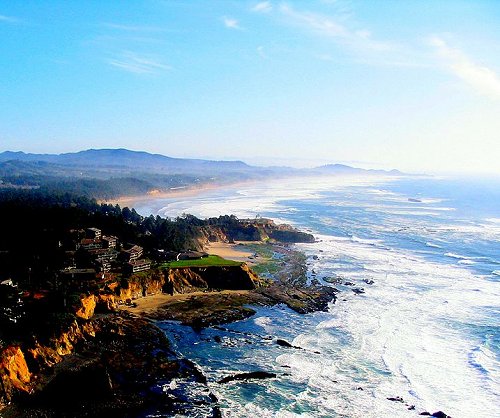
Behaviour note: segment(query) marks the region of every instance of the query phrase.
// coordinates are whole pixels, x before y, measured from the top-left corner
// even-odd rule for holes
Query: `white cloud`
[[[107,28],[124,31],[131,32],[162,32],[167,31],[164,29],[159,27],[153,26],[148,26],[134,25],[124,24],[108,23],[104,23],[101,25]]]
[[[256,12],[265,13],[272,11],[273,7],[270,1],[263,1],[258,3],[252,8],[252,11]]]
[[[120,57],[107,60],[108,64],[125,71],[137,74],[154,74],[165,71],[172,69],[169,65],[164,64],[158,60],[148,56],[139,55],[132,52],[124,52]]]
[[[362,52],[382,52],[389,51],[394,49],[394,45],[388,42],[380,41],[373,39],[371,32],[365,29],[357,30],[353,30],[349,28],[344,24],[339,23],[334,17],[307,11],[299,11],[286,4],[280,5],[280,12],[288,19],[290,23],[306,30],[311,31],[320,36],[327,37],[344,46]]]
[[[234,29],[238,30],[242,28],[240,26],[238,20],[230,17],[223,17],[223,22],[226,27],[230,29]]]
[[[479,92],[493,97],[500,98],[500,78],[498,74],[489,68],[476,63],[461,50],[457,48],[450,47],[445,40],[435,35],[428,41],[437,51],[439,55],[444,61],[447,67],[451,72],[471,86]]]

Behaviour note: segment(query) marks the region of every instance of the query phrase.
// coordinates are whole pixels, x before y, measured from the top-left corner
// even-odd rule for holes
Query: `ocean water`
[[[153,213],[173,217],[185,212],[203,217],[229,213],[242,217],[265,216],[311,231],[317,237],[318,243],[296,245],[308,255],[308,273],[310,278],[336,277],[366,291],[356,295],[350,285],[335,285],[340,291],[337,302],[327,311],[300,316],[285,307],[257,308],[257,314],[246,320],[197,332],[169,321],[160,324],[180,353],[196,362],[208,376],[210,388],[220,398],[223,416],[231,417],[417,417],[420,412],[441,410],[454,417],[500,417],[500,181],[417,177],[330,177],[282,180],[212,191],[188,198],[144,202],[135,207],[143,214]],[[279,378],[268,380],[222,384],[216,382],[229,374],[255,370],[273,371]],[[276,338],[285,339],[301,349],[285,348],[276,344]],[[402,397],[404,402],[388,401],[388,397]]]

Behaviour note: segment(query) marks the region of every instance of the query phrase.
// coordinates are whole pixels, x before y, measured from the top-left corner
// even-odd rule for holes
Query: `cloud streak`
[[[161,27],[153,26],[130,25],[128,24],[119,24],[106,22],[101,25],[106,28],[123,31],[130,32],[164,32],[167,30]]]
[[[335,18],[322,14],[305,11],[299,11],[286,4],[282,4],[279,9],[282,15],[288,19],[288,22],[298,27],[316,34],[316,35],[328,38],[343,46],[359,51],[372,52],[386,52],[394,49],[394,45],[388,42],[380,41],[373,39],[371,32],[367,30],[354,30],[349,28],[344,24],[337,22]]]
[[[139,74],[157,74],[161,72],[167,71],[172,69],[172,67],[161,62],[160,61],[149,56],[139,55],[132,52],[128,51],[123,53],[120,57],[110,59],[106,62],[112,66],[130,73]]]
[[[238,20],[230,17],[223,17],[223,22],[226,28],[238,30],[240,30],[242,29],[240,25]]]
[[[439,55],[443,60],[449,71],[480,93],[491,97],[500,98],[500,78],[498,74],[489,68],[476,63],[460,49],[449,46],[445,40],[437,36],[433,36],[429,41],[430,45],[434,47]]]
[[[255,12],[262,13],[268,13],[272,11],[273,7],[270,1],[263,1],[258,3],[251,9],[251,10]]]

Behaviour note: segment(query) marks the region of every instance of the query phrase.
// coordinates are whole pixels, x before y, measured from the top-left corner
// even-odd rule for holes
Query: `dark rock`
[[[410,410],[415,410],[415,405],[410,405],[410,407],[409,405],[407,409]]]
[[[356,390],[361,391],[365,390],[361,387],[357,387]]]
[[[423,412],[422,412],[418,415],[425,416],[431,416],[431,414],[429,412],[425,411]]]
[[[299,348],[301,347],[296,347],[294,346],[290,343],[285,340],[281,339],[277,339],[276,342],[278,345],[283,347],[290,348]]]
[[[213,337],[214,341],[218,343],[221,343],[222,342],[222,338],[219,336],[217,335]]]
[[[450,416],[441,411],[436,411],[438,412],[434,412],[431,416],[437,418],[451,418]]]
[[[211,418],[221,418],[223,417],[220,409],[218,406],[215,406],[212,411],[212,413]]]
[[[354,283],[349,281],[345,281],[343,284],[346,286],[352,286],[356,285]]]
[[[316,255],[312,255],[314,256],[312,257],[314,260],[318,260],[320,258]]]
[[[364,279],[364,282],[369,285],[370,285],[374,284],[374,280],[370,279]]]
[[[361,294],[365,293],[365,290],[362,288],[355,288],[351,290],[356,294]]]
[[[219,384],[227,383],[232,381],[239,380],[260,379],[264,379],[275,378],[278,376],[274,373],[271,373],[263,371],[254,371],[256,372],[241,373],[230,376],[228,376],[218,381]]]
[[[395,402],[399,402],[404,403],[404,401],[401,397],[397,396],[398,397],[388,397],[387,400]]]

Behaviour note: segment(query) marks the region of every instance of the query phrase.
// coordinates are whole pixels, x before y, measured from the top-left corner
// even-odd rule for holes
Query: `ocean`
[[[160,323],[176,350],[199,365],[208,378],[210,388],[221,401],[221,411],[227,417],[417,417],[421,411],[443,411],[454,418],[478,417],[491,418],[500,416],[500,180],[393,176],[340,177],[342,176],[278,180],[204,192],[194,196],[143,202],[135,206],[139,213],[174,217],[184,213],[205,217],[232,213],[239,217],[269,217],[313,233],[318,242],[295,246],[306,253],[309,279],[338,278],[366,291],[362,294],[354,294],[352,285],[335,285],[340,291],[337,302],[326,312],[300,315],[282,306],[257,308],[256,316],[219,328],[210,328],[198,333],[172,322]],[[254,370],[275,372],[279,378],[243,383],[217,384],[227,374]],[[285,348],[276,344],[276,338],[285,339],[301,349]],[[401,397],[403,402],[386,399]]]

